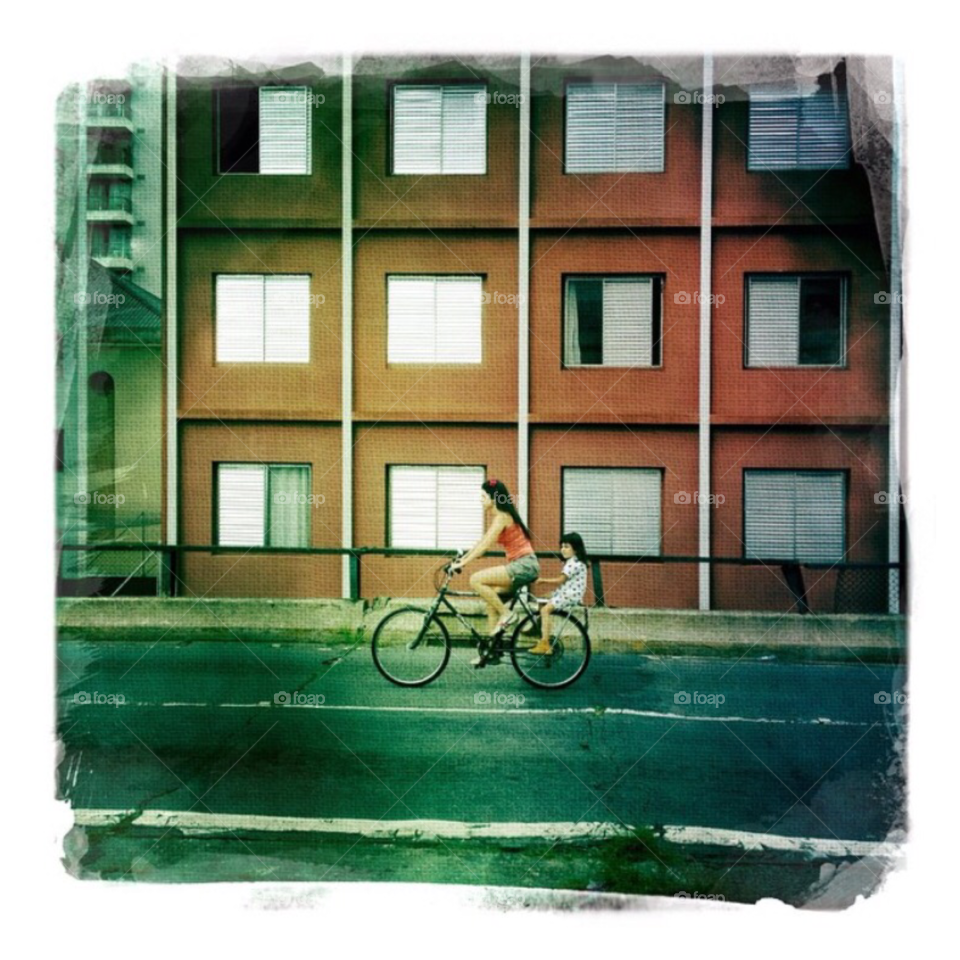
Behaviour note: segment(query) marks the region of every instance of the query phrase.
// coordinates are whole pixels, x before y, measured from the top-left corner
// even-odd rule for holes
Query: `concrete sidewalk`
[[[906,659],[906,617],[878,614],[810,614],[610,608],[582,609],[596,652],[632,652],[670,656],[773,656],[787,660],[898,663]],[[57,600],[58,637],[63,640],[172,642],[221,641],[346,644],[368,641],[380,620],[389,612],[403,606],[428,607],[431,598],[361,600],[313,599],[82,598]],[[457,607],[483,630],[482,607],[477,599],[456,599]],[[465,630],[449,615],[445,620],[455,641],[464,639]]]

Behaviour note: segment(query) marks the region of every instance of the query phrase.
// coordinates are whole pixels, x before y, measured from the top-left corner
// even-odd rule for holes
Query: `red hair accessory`
[[[492,488],[497,486],[498,480],[492,478],[487,481],[486,485]]]

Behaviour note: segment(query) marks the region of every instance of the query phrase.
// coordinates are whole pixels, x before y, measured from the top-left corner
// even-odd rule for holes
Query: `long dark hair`
[[[585,547],[584,542],[580,534],[575,532],[562,534],[560,544],[568,543],[573,549],[578,559],[582,562],[586,564],[588,560],[588,556]]]
[[[520,526],[527,538],[531,540],[531,533],[521,518],[519,513],[514,505],[513,498],[505,484],[500,480],[492,478],[487,480],[482,484],[482,488],[493,501],[497,510],[507,514]]]

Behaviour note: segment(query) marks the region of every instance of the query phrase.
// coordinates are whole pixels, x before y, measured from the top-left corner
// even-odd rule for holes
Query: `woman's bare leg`
[[[488,610],[488,634],[492,634],[499,619],[507,613],[507,608],[500,597],[499,590],[512,587],[512,581],[505,567],[501,565],[478,571],[471,576],[470,581],[471,588],[486,602]]]

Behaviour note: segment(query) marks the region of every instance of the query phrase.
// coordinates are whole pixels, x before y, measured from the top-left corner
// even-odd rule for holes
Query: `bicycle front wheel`
[[[438,677],[447,665],[451,650],[448,631],[438,617],[425,610],[411,607],[392,612],[379,623],[372,637],[372,656],[377,669],[387,680],[400,686],[413,687],[425,685]]]
[[[551,654],[535,654],[530,651],[539,640],[539,619],[525,618],[514,630],[511,657],[515,669],[525,681],[536,687],[544,689],[557,689],[565,687],[577,680],[587,668],[591,652],[590,640],[586,629],[581,622],[567,612],[557,611],[551,616]]]

